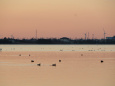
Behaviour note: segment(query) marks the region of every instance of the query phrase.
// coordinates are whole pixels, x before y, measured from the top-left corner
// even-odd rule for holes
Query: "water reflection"
[[[71,86],[69,85],[76,86],[115,86],[115,52],[113,51],[112,52],[108,50],[113,50],[114,50],[114,46],[112,47],[110,46],[106,47],[105,51],[89,51],[88,52],[89,48],[93,50],[99,49],[99,47],[87,46],[82,47],[81,46],[79,51],[65,51],[65,49],[71,50],[71,46],[60,46],[62,47],[56,46],[57,47],[52,46],[49,47],[53,50],[53,48],[58,50],[59,51],[47,51],[46,47],[43,49],[46,49],[46,51],[26,51],[26,49],[24,46],[23,49],[25,49],[25,51],[11,51],[7,52],[7,51],[0,52],[0,79],[2,82],[1,84],[0,82],[0,86]],[[75,47],[72,46],[72,49],[75,50],[79,49],[79,46]],[[100,49],[104,49],[103,45]],[[60,49],[64,49],[63,50],[61,53]],[[83,50],[86,49],[86,51],[81,51],[81,49]],[[101,61],[102,60],[105,62],[101,63]],[[30,62],[33,60],[35,62]],[[21,56],[18,55],[22,54],[21,55]],[[33,49],[36,50],[38,49]],[[53,64],[54,66],[51,65]],[[15,49],[16,50],[16,46]]]

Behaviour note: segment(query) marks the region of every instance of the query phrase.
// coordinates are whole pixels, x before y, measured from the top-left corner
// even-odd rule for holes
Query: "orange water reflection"
[[[0,86],[115,86],[115,52],[105,51],[81,51],[62,51],[64,52],[56,51],[39,51],[31,52],[27,51],[23,52],[9,52],[3,51],[5,52],[0,52]],[[54,66],[50,66],[55,63],[56,63],[56,67]],[[37,66],[38,63],[41,63],[41,66]],[[102,63],[99,61],[103,60],[104,62]],[[31,62],[31,60],[34,60],[34,62]],[[21,54],[21,56],[18,55]],[[58,61],[61,60],[61,62]],[[30,57],[29,55],[30,53]]]

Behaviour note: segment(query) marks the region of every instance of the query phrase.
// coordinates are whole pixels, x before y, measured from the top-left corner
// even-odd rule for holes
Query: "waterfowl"
[[[58,61],[61,62],[61,60]]]
[[[34,62],[34,60],[31,60],[31,62]]]
[[[101,64],[102,63],[105,61],[101,60]]]
[[[52,64],[52,66],[56,66],[56,64]]]
[[[36,64],[39,66],[41,66],[41,64]]]

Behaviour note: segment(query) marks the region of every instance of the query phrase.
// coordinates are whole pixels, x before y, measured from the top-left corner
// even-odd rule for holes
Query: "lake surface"
[[[115,86],[115,45],[0,45],[1,50],[3,51],[0,51],[0,86]],[[40,62],[41,66],[37,66]],[[56,64],[56,66],[52,66],[52,64]],[[101,63],[101,61],[102,60],[105,62]],[[31,60],[35,60],[32,63]],[[61,62],[58,61],[61,60]]]

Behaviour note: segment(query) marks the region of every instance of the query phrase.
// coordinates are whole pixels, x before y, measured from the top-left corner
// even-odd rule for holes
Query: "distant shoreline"
[[[115,44],[115,36],[110,39],[72,39],[65,37],[59,39],[55,38],[51,38],[45,39],[46,38],[35,39],[31,38],[33,39],[21,39],[7,38],[6,37],[2,39],[0,39],[0,45],[3,44],[18,44],[29,45],[27,44],[36,45],[42,45],[40,44],[44,45],[48,45],[46,44],[51,45],[82,45],[86,44],[84,45],[88,44],[92,45],[101,44],[102,45],[107,44],[111,45],[109,44]]]
[[[0,44],[1,45],[115,45],[115,44]]]

